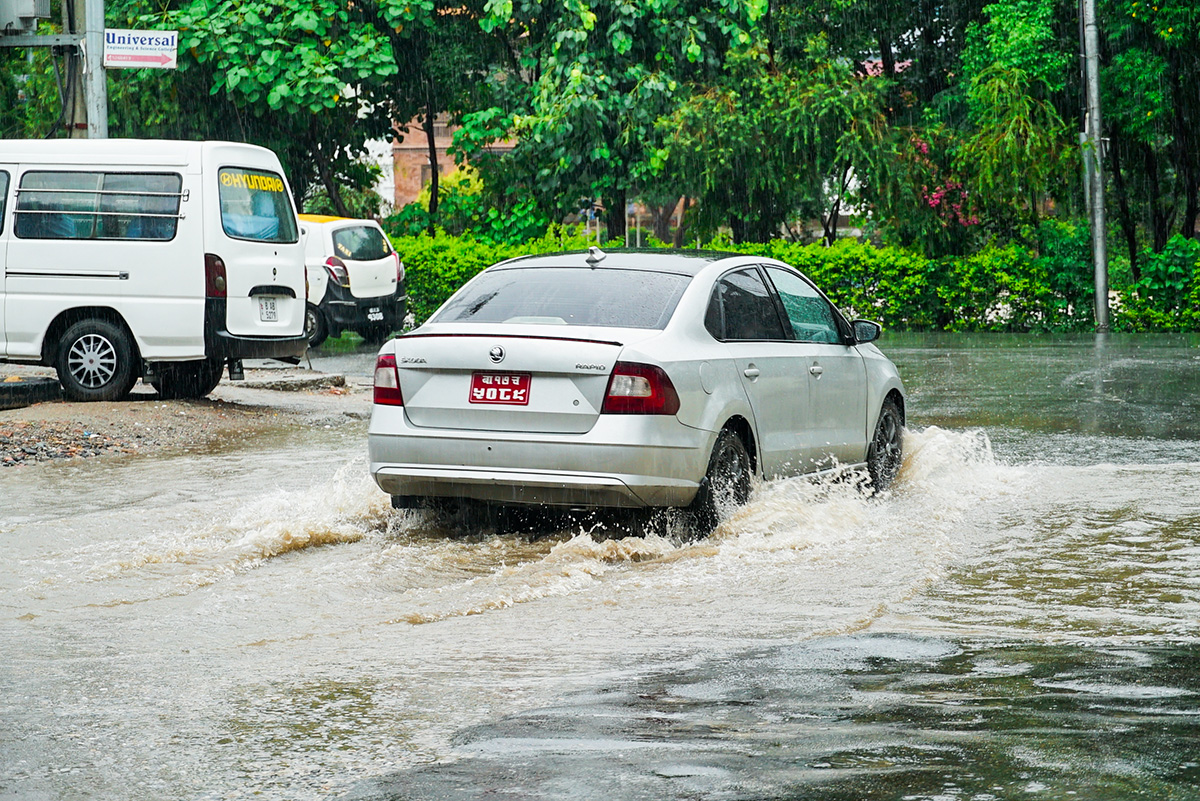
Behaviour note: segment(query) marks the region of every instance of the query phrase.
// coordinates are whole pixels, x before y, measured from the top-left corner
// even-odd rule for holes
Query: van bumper
[[[205,353],[208,358],[231,359],[265,359],[298,360],[305,355],[309,342],[302,334],[294,337],[253,337],[233,335],[225,329],[226,307],[224,298],[207,298],[205,305]]]

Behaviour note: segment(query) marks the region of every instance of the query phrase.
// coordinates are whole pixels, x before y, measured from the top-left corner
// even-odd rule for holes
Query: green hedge
[[[791,264],[813,279],[850,316],[875,319],[891,330],[937,330],[971,332],[1084,331],[1093,329],[1093,276],[1086,228],[1060,223],[1044,223],[1032,238],[1033,244],[992,247],[965,257],[930,259],[912,251],[842,240],[832,247],[796,244],[780,240],[764,244],[711,243],[715,249],[776,258]],[[392,239],[406,266],[410,307],[417,322],[425,320],[452,292],[485,267],[501,260],[527,254],[584,249],[595,240],[554,230],[542,238],[516,245],[496,244],[444,234],[396,237]],[[1163,254],[1145,255],[1142,282],[1133,285],[1127,268],[1112,270],[1112,321],[1114,329],[1129,331],[1200,331],[1200,242],[1174,241]]]

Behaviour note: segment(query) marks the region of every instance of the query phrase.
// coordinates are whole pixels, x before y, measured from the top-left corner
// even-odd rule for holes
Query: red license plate
[[[469,399],[470,403],[510,405],[527,405],[529,401],[529,393],[531,382],[531,373],[511,373],[477,372],[472,375]]]

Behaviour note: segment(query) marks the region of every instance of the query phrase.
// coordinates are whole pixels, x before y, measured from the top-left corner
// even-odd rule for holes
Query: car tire
[[[867,467],[872,486],[876,492],[884,491],[892,484],[899,472],[903,457],[903,419],[897,404],[889,398],[882,404],[877,424],[867,452]]]
[[[162,399],[196,399],[206,397],[220,382],[225,364],[218,359],[206,359],[201,361],[168,363],[158,367],[158,376],[150,381]]]
[[[318,307],[311,303],[306,303],[304,327],[304,334],[308,341],[308,347],[313,348],[319,347],[328,337],[328,327],[324,315]]]
[[[710,458],[706,473],[695,498],[688,508],[692,530],[699,537],[708,536],[733,509],[746,503],[749,497],[753,469],[751,459],[744,443],[738,435],[729,429],[724,429],[719,433]]]
[[[60,341],[55,365],[65,398],[76,401],[114,401],[127,396],[139,377],[135,367],[135,350],[130,336],[121,325],[103,319],[88,318],[69,326]]]

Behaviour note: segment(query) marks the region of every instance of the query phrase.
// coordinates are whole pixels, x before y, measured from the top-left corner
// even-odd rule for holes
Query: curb
[[[345,386],[346,382],[344,375],[336,374],[323,374],[315,376],[283,376],[273,379],[250,379],[240,382],[243,387],[255,389],[265,389],[279,391],[302,391]]]
[[[0,380],[0,410],[5,410],[19,408],[37,403],[61,399],[61,386],[56,378],[37,376],[8,376]]]

